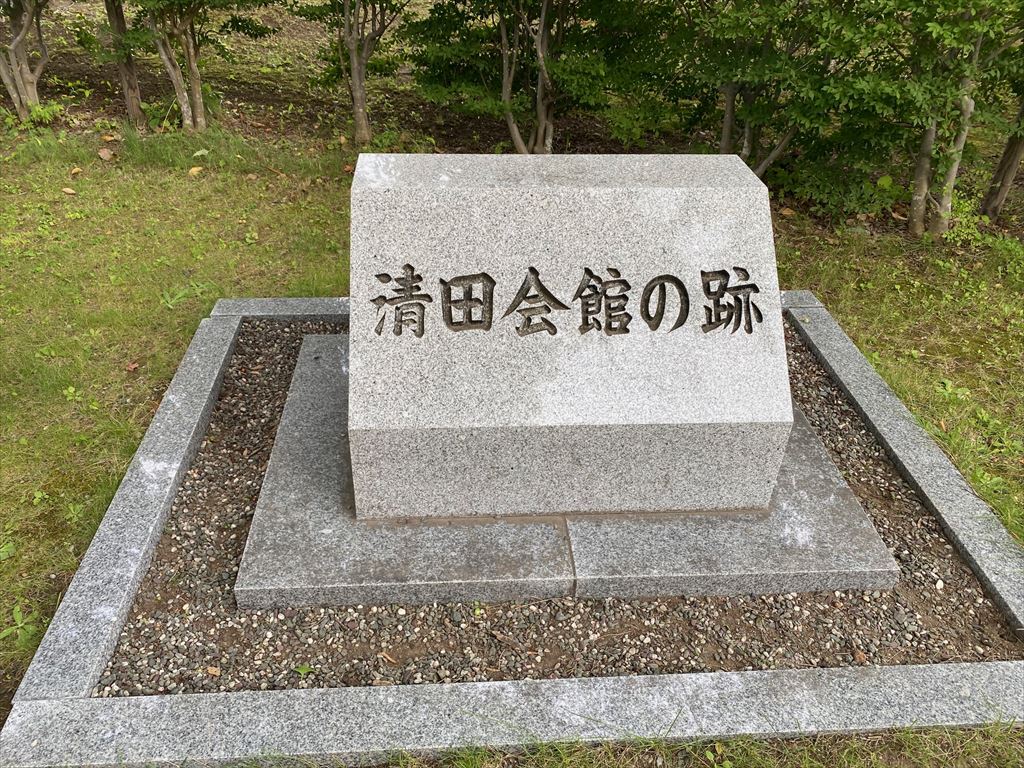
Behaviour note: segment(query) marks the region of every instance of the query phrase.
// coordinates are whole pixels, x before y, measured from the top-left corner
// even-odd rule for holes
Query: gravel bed
[[[177,496],[153,560],[111,660],[95,690],[96,696],[568,677],[1021,659],[1024,649],[979,584],[826,372],[788,327],[787,337],[793,394],[901,566],[900,584],[890,591],[629,600],[564,598],[531,603],[398,605],[239,611],[231,591],[303,334],[343,332],[345,327],[320,321],[293,322],[246,319],[205,440]]]

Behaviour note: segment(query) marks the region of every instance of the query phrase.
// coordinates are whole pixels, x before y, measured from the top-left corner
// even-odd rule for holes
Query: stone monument
[[[364,518],[448,517],[768,509],[793,421],[767,188],[737,156],[500,156],[363,154],[358,161],[352,191],[350,390],[349,432],[357,517]]]
[[[585,597],[760,593],[890,587],[899,569],[809,425],[791,401],[767,189],[738,158],[726,156],[480,156],[363,154],[352,188],[351,291],[347,332],[307,336],[302,345],[233,591],[241,607],[403,602],[528,600],[570,595]]]

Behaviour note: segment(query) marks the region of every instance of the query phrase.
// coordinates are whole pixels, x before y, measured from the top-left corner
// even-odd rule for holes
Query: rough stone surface
[[[281,317],[313,317],[334,318],[347,315],[349,311],[349,297],[315,297],[313,298],[259,298],[221,299],[217,301],[210,316]]]
[[[235,597],[243,608],[332,604],[453,602],[527,600],[576,593],[582,597],[784,593],[844,589],[888,589],[895,583],[899,568],[804,419],[799,414],[768,515],[683,515],[546,518],[479,518],[451,523],[424,522],[416,524],[355,520],[345,434],[337,429],[347,411],[347,335],[305,337],[235,585]]]
[[[518,747],[553,741],[682,740],[868,731],[892,728],[951,727],[1024,720],[1024,662],[997,662],[903,667],[724,673],[445,685],[233,693],[122,699],[24,702],[17,704],[0,739],[0,763],[9,768],[47,768],[58,765],[127,766],[284,757],[351,763],[383,762],[401,752],[428,754],[465,746]]]
[[[811,291],[803,290],[787,290],[781,292],[781,301],[783,310],[789,310],[801,308],[823,308],[821,302]]]
[[[909,411],[875,371],[827,310],[807,308],[793,311],[790,316],[800,334],[851,399],[896,464],[927,506],[941,522],[945,531],[1013,624],[1016,632],[1024,636],[1024,549],[1012,537],[985,502],[976,495],[964,478],[940,448],[917,423]]]
[[[766,188],[738,158],[725,156],[464,156],[363,154],[359,159],[352,191],[351,403],[349,429],[358,517],[448,516],[456,504],[461,516],[767,508],[792,423],[770,212]],[[606,335],[608,324],[581,333],[582,301],[575,298],[586,268],[607,280],[610,267],[630,283],[628,335]],[[730,285],[744,282],[739,266],[761,290],[753,298],[764,322],[703,331],[711,301],[704,296],[701,271],[730,270]],[[491,330],[448,328],[443,320],[443,281],[480,272],[494,280]],[[409,325],[395,335],[395,308],[373,304],[380,296],[394,297],[407,262],[423,280],[416,286],[433,300],[425,305],[422,337]],[[679,303],[675,289],[667,288],[665,320],[653,331],[642,318],[642,295],[648,282],[664,274],[683,282],[689,297],[688,319],[674,331]],[[529,320],[551,323],[551,330],[525,335],[517,298],[531,268],[563,308]]]
[[[569,594],[573,578],[565,520],[550,519],[381,525],[355,520],[347,439],[344,428],[348,403],[348,335],[313,335],[304,339],[235,585],[236,600],[243,609],[270,605],[347,604],[400,602],[533,600]]]
[[[16,700],[88,696],[107,662],[162,531],[163,525],[184,473],[192,459],[205,432],[210,413],[216,401],[222,375],[231,354],[240,319],[228,317],[202,320],[120,485],[15,695]]]
[[[889,589],[897,582],[899,567],[801,413],[797,409],[793,429],[767,519],[760,516],[675,515],[670,517],[569,518],[569,530],[577,581],[578,597],[637,597],[679,594],[769,594],[856,589]]]

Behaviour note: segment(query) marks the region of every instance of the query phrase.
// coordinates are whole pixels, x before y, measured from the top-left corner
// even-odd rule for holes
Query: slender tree
[[[884,11],[874,29],[879,41],[877,71],[899,97],[898,117],[919,130],[908,228],[912,235],[921,235],[927,230],[939,236],[949,230],[954,195],[964,152],[985,88],[997,79],[1006,61],[1020,55],[1021,41],[1024,36],[1024,5],[1018,0],[884,0]]]
[[[997,220],[1013,183],[1018,170],[1024,157],[1024,102],[1023,100],[1017,115],[1016,122],[1007,140],[1002,154],[989,184],[988,190],[981,204],[981,212],[993,221]]]
[[[49,0],[0,0],[0,12],[7,22],[7,39],[3,40],[4,50],[0,52],[0,76],[19,118],[23,121],[29,120],[33,108],[39,105],[38,83],[49,60],[49,54],[42,31],[42,17]],[[33,62],[33,53],[37,54]]]
[[[322,3],[294,6],[294,12],[301,17],[324,24],[332,35],[332,44],[326,57],[329,63],[326,81],[343,80],[349,90],[354,124],[354,139],[359,144],[366,144],[373,138],[368,106],[366,83],[371,57],[380,49],[385,33],[394,26],[408,5],[410,0],[328,0]]]
[[[128,30],[122,0],[104,0],[105,7],[111,38],[111,46],[118,72],[127,113],[129,120],[137,125],[144,121],[141,93],[138,81],[134,57],[131,49],[127,42]]]
[[[189,131],[205,131],[209,123],[204,97],[200,61],[200,53],[206,45],[217,45],[221,36],[237,32],[256,39],[270,34],[274,31],[251,16],[250,11],[269,5],[274,0],[133,0],[140,9],[140,20],[158,54],[175,93],[175,98],[180,110],[182,127]]]
[[[417,78],[429,96],[467,111],[497,116],[505,120],[513,148],[521,154],[548,153],[553,151],[560,112],[578,106],[599,106],[604,102],[609,73],[608,62],[600,48],[596,15],[603,12],[601,3],[587,0],[441,0],[432,6],[428,17],[410,25],[408,33],[413,42]]]

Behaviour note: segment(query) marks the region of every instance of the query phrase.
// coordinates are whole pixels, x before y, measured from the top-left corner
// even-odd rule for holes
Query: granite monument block
[[[463,517],[553,514],[767,509],[793,422],[767,189],[738,158],[730,156],[507,156],[362,154],[352,187],[350,407],[348,421],[356,513],[359,518]]]

